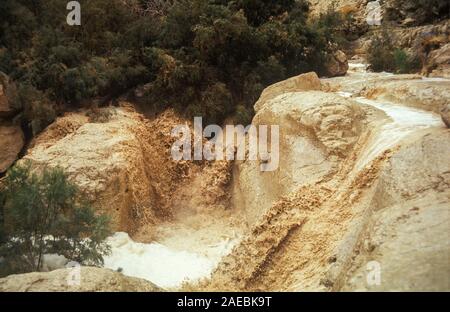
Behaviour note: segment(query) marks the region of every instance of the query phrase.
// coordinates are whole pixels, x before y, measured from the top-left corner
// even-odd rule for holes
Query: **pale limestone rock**
[[[437,130],[404,147],[393,156],[382,170],[375,192],[372,207],[374,211],[367,226],[358,251],[349,271],[343,290],[404,291],[448,291],[450,286],[448,277],[450,273],[449,259],[450,255],[450,244],[448,239],[450,232],[448,225],[450,221],[448,210],[450,198],[450,134],[447,130]],[[367,282],[367,265],[368,261],[378,261],[381,271],[381,281],[379,285]]]
[[[283,93],[313,90],[321,90],[321,83],[319,78],[315,72],[309,72],[311,73],[302,74],[288,79],[274,84],[264,89],[259,99],[256,103],[254,107],[256,111],[260,110],[265,104],[268,101]]]
[[[171,136],[172,129],[178,125],[190,124],[186,120],[179,117],[171,110],[162,113],[155,119],[149,120],[137,112],[127,103],[121,102],[119,108],[110,107],[100,109],[97,113],[83,111],[75,113],[69,113],[59,118],[36,138],[32,142],[31,147],[21,161],[31,161],[34,168],[51,167],[61,167],[72,182],[84,193],[84,198],[91,202],[97,212],[107,214],[111,219],[111,230],[135,234],[143,224],[151,227],[158,220],[169,218],[172,214],[172,204],[175,190],[187,180],[194,171],[190,167],[197,167],[196,163],[183,161],[178,162],[173,160],[170,152],[172,144],[177,138]]]
[[[319,91],[310,91],[306,92],[291,92],[280,95],[266,102],[263,108],[258,111],[252,123],[256,125],[280,125],[280,152],[279,168],[272,172],[260,172],[259,161],[247,161],[236,164],[234,174],[234,196],[235,206],[241,206],[246,207],[252,221],[281,197],[306,184],[315,182],[330,174],[335,168],[337,162],[351,152],[361,133],[365,116],[364,111],[357,103],[334,94],[330,94]]]
[[[330,90],[338,90],[351,93],[356,96],[361,96],[380,101],[387,101],[434,112],[439,114],[442,107],[447,104],[450,97],[450,80],[439,78],[428,78],[417,75],[395,75],[387,73],[362,73],[354,72],[350,76],[342,77],[337,77],[323,80],[322,84],[328,84]]]
[[[138,221],[137,215],[143,218],[151,218],[152,190],[146,172],[146,166],[143,155],[143,145],[149,143],[142,140],[139,136],[147,130],[143,121],[139,119],[139,115],[134,112],[123,109],[115,109],[116,113],[108,122],[100,123],[90,123],[83,113],[70,113],[60,119],[41,134],[36,140],[34,147],[30,149],[21,161],[31,161],[34,167],[59,167],[63,169],[71,181],[75,183],[91,202],[99,212],[108,214],[111,218],[112,230],[132,231]]]
[[[333,2],[335,3],[330,3],[330,1],[325,0],[310,0],[311,10],[311,16],[318,16],[321,14],[325,14],[329,9],[332,4],[334,4],[336,9],[341,12],[345,14],[351,13],[361,18],[363,17],[365,10],[365,4],[368,2],[365,0],[337,0]]]
[[[71,283],[71,286],[67,281],[74,269],[61,269],[49,272],[36,272],[23,274],[11,275],[5,278],[0,279],[0,292],[83,292],[149,292],[162,291],[162,289],[150,282],[142,279],[124,276],[120,273],[108,269],[92,267],[81,267],[80,276],[80,284]]]
[[[328,61],[326,65],[325,66],[327,71],[327,75],[330,77],[343,76],[348,72],[349,66],[346,54],[342,51],[338,50],[330,56]]]
[[[448,290],[449,257],[448,222],[450,156],[448,131],[443,128],[436,115],[406,108],[397,108],[402,102],[386,104],[383,100],[371,107],[353,102],[352,96],[372,95],[376,98],[386,93],[382,89],[405,87],[407,91],[400,90],[397,97],[407,106],[415,106],[420,100],[428,110],[435,111],[439,105],[447,100],[448,85],[445,80],[428,80],[416,75],[369,74],[362,71],[344,77],[322,80],[329,92],[342,92],[343,98],[334,93],[327,94],[316,91],[283,93],[259,105],[253,125],[280,125],[280,168],[274,172],[259,172],[259,162],[247,161],[235,164],[233,182],[233,200],[236,207],[245,207],[246,219],[250,228],[242,240],[219,265],[206,289],[237,290],[372,290],[365,285],[368,261],[375,260],[381,264],[382,285],[374,290]],[[410,127],[396,114],[400,109],[404,118],[418,118]],[[369,92],[380,86],[380,93]],[[374,149],[379,151],[369,157]]]

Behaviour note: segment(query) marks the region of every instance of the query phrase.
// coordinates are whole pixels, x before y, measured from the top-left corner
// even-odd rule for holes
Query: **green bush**
[[[409,54],[405,51],[399,48],[395,49],[393,57],[394,57],[395,67],[396,69],[396,73],[403,74],[411,73],[416,72],[420,70],[420,61],[417,57],[408,55]]]
[[[420,68],[420,63],[417,57],[413,55],[409,55],[404,49],[396,48],[390,35],[389,34],[387,29],[383,29],[380,33],[374,35],[368,50],[367,59],[373,71],[378,72],[384,71],[402,74],[417,72]]]
[[[285,0],[239,0],[236,4],[236,9],[238,10],[242,9],[243,10],[248,21],[252,26],[258,26],[267,22],[270,18],[275,16],[279,16],[284,13],[292,11],[295,7],[306,6],[305,1]]]
[[[11,99],[12,105],[18,109],[21,113],[16,118],[23,124],[24,128],[30,131],[32,135],[35,135],[41,131],[56,119],[56,111],[54,103],[51,102],[46,94],[29,84],[23,84],[19,85],[15,94],[11,95]]]
[[[8,171],[1,194],[4,200],[4,236],[0,246],[0,257],[3,257],[1,275],[41,270],[43,254],[60,254],[73,261],[88,265],[102,265],[104,256],[109,252],[109,247],[104,241],[109,234],[107,217],[95,215],[93,209],[82,201],[81,195],[75,186],[67,180],[66,176],[61,169],[46,169],[40,174],[33,172],[29,164],[14,167]]]
[[[393,55],[394,48],[387,30],[383,30],[382,34],[374,35],[371,39],[371,43],[368,49],[367,58],[368,63],[371,65],[372,70],[376,72],[383,71],[392,71],[395,69],[395,65]]]

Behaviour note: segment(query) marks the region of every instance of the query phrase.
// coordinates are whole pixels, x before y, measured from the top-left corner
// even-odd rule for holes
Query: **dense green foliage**
[[[0,193],[0,204],[4,205],[5,219],[1,226],[0,256],[2,259],[0,275],[36,271],[42,267],[43,254],[60,254],[73,261],[77,261],[81,264],[94,265],[101,265],[103,261],[103,256],[109,252],[109,247],[104,241],[109,234],[108,225],[108,218],[104,216],[96,216],[90,206],[81,202],[80,194],[74,185],[68,182],[66,175],[59,169],[45,170],[39,175],[32,172],[29,164],[22,166],[15,166],[9,170]]]
[[[29,113],[22,115],[25,124],[35,132],[40,131],[50,120],[56,108],[66,109],[89,101],[94,98],[107,100],[120,95],[140,84],[150,84],[145,99],[146,105],[157,111],[170,106],[188,115],[201,115],[211,122],[218,122],[233,114],[245,119],[252,115],[252,106],[264,87],[276,81],[311,70],[322,72],[323,61],[332,39],[323,24],[310,25],[306,22],[308,7],[306,0],[179,0],[164,8],[164,16],[138,14],[120,0],[81,0],[81,26],[69,26],[66,22],[66,0],[33,1],[29,0],[5,0],[0,2],[0,70],[6,73],[19,83],[19,105]],[[30,94],[37,94],[38,98],[30,109]],[[45,111],[49,118],[44,118],[35,112]],[[136,1],[135,5],[145,5],[146,1]]]
[[[367,60],[370,65],[372,70],[378,72],[383,71],[392,72],[400,74],[413,73],[420,70],[421,65],[417,55],[410,55],[404,50],[396,47],[387,29],[383,29],[382,31],[372,36],[370,45],[368,49]]]
[[[350,48],[350,42],[357,39],[367,31],[367,25],[358,23],[357,22],[354,16],[354,12],[343,12],[336,8],[336,4],[331,1],[327,9],[327,10],[321,13],[319,17],[313,20],[312,27],[318,34],[319,39],[323,40],[323,43],[319,46],[327,46],[326,43],[333,45],[342,49],[346,49]]]

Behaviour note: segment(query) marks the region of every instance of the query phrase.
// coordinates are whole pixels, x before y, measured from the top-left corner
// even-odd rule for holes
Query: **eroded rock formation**
[[[259,162],[246,161],[238,163],[234,170],[234,195],[235,205],[246,207],[247,212],[254,212],[258,216],[280,198],[285,195],[302,186],[320,181],[337,170],[337,164],[350,154],[360,137],[365,126],[365,113],[361,106],[354,101],[320,91],[288,92],[267,101],[257,112],[252,124],[259,125],[280,125],[280,160],[279,169],[273,172],[260,173]]]
[[[139,225],[152,223],[157,219],[163,219],[171,214],[167,204],[171,192],[189,173],[189,165],[173,162],[170,155],[171,137],[171,130],[174,125],[186,123],[168,111],[155,120],[149,121],[124,102],[121,108],[105,108],[94,114],[83,112],[66,114],[49,127],[32,142],[32,147],[21,161],[31,161],[34,166],[62,167],[71,180],[83,191],[99,212],[108,214],[112,218],[112,230],[134,233]]]
[[[375,188],[374,200],[372,206],[373,214],[370,218],[358,245],[356,256],[343,283],[345,290],[405,291],[418,290],[429,291],[448,290],[449,284],[447,277],[450,272],[448,261],[450,255],[449,230],[448,225],[449,219],[448,210],[450,199],[450,145],[443,142],[450,142],[450,132],[442,129],[428,133],[408,144],[392,156],[381,170],[380,177]],[[371,284],[367,282],[367,263],[371,261],[376,261],[380,266],[381,280],[379,284]]]
[[[244,198],[236,205],[247,205],[253,225],[233,251],[219,264],[210,281],[200,284],[200,289],[243,290],[443,290],[448,289],[448,258],[450,247],[444,237],[449,235],[447,208],[450,202],[448,165],[450,161],[448,132],[435,114],[404,107],[401,103],[379,104],[355,99],[359,104],[353,103],[350,91],[335,85],[335,92],[339,91],[347,100],[334,93],[326,94],[319,91],[299,92],[287,92],[268,101],[258,110],[253,123],[276,122],[281,124],[285,132],[281,137],[289,143],[280,146],[281,159],[279,171],[270,176],[252,169],[252,163],[238,163],[235,176],[236,190],[235,199]],[[367,265],[373,261],[386,273],[379,284],[367,283]],[[333,120],[331,128],[326,128],[327,120]],[[325,80],[323,88],[329,89],[329,80]],[[446,100],[438,95],[434,98],[438,102]],[[419,263],[420,270],[411,269]],[[372,78],[383,82],[384,77]],[[327,131],[320,132],[322,124]]]

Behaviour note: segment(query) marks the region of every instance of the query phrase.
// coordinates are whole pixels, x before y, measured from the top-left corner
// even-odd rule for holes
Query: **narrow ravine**
[[[120,268],[123,274],[146,279],[167,290],[178,290],[186,283],[191,283],[209,277],[223,257],[227,255],[239,240],[242,228],[242,221],[236,212],[221,205],[216,206],[213,200],[209,205],[202,190],[208,187],[214,189],[207,181],[212,178],[217,178],[226,168],[219,165],[216,172],[213,165],[199,171],[190,183],[181,186],[176,192],[178,197],[174,195],[172,199],[174,214],[169,220],[140,229],[135,238],[143,243],[137,243],[125,233],[117,233],[109,239],[112,249],[112,254],[105,258],[105,267],[116,270]]]
[[[172,221],[156,225],[154,230],[155,236],[152,243],[138,243],[134,241],[125,233],[117,233],[108,239],[112,249],[112,254],[105,258],[105,267],[120,271],[126,275],[143,278],[151,281],[161,287],[171,290],[179,290],[185,282],[190,283],[209,278],[222,259],[229,254],[242,238],[241,227],[236,220],[240,218],[233,211],[223,212],[199,210],[194,207],[183,207]],[[392,103],[385,101],[376,101],[361,97],[350,88],[335,92],[340,96],[353,99],[363,105],[368,105],[385,113],[388,118],[370,136],[369,140],[361,149],[352,170],[352,176],[355,177],[384,152],[397,146],[408,136],[417,131],[432,127],[442,127],[443,123],[438,115],[426,111],[405,106],[400,103]],[[357,84],[368,79],[381,79],[394,76],[389,73],[370,73],[366,71],[367,66],[362,63],[352,63],[349,72],[345,78],[347,85]],[[423,78],[428,82],[442,82],[441,79]],[[195,187],[201,188],[191,184],[192,190],[191,196],[195,195]]]

